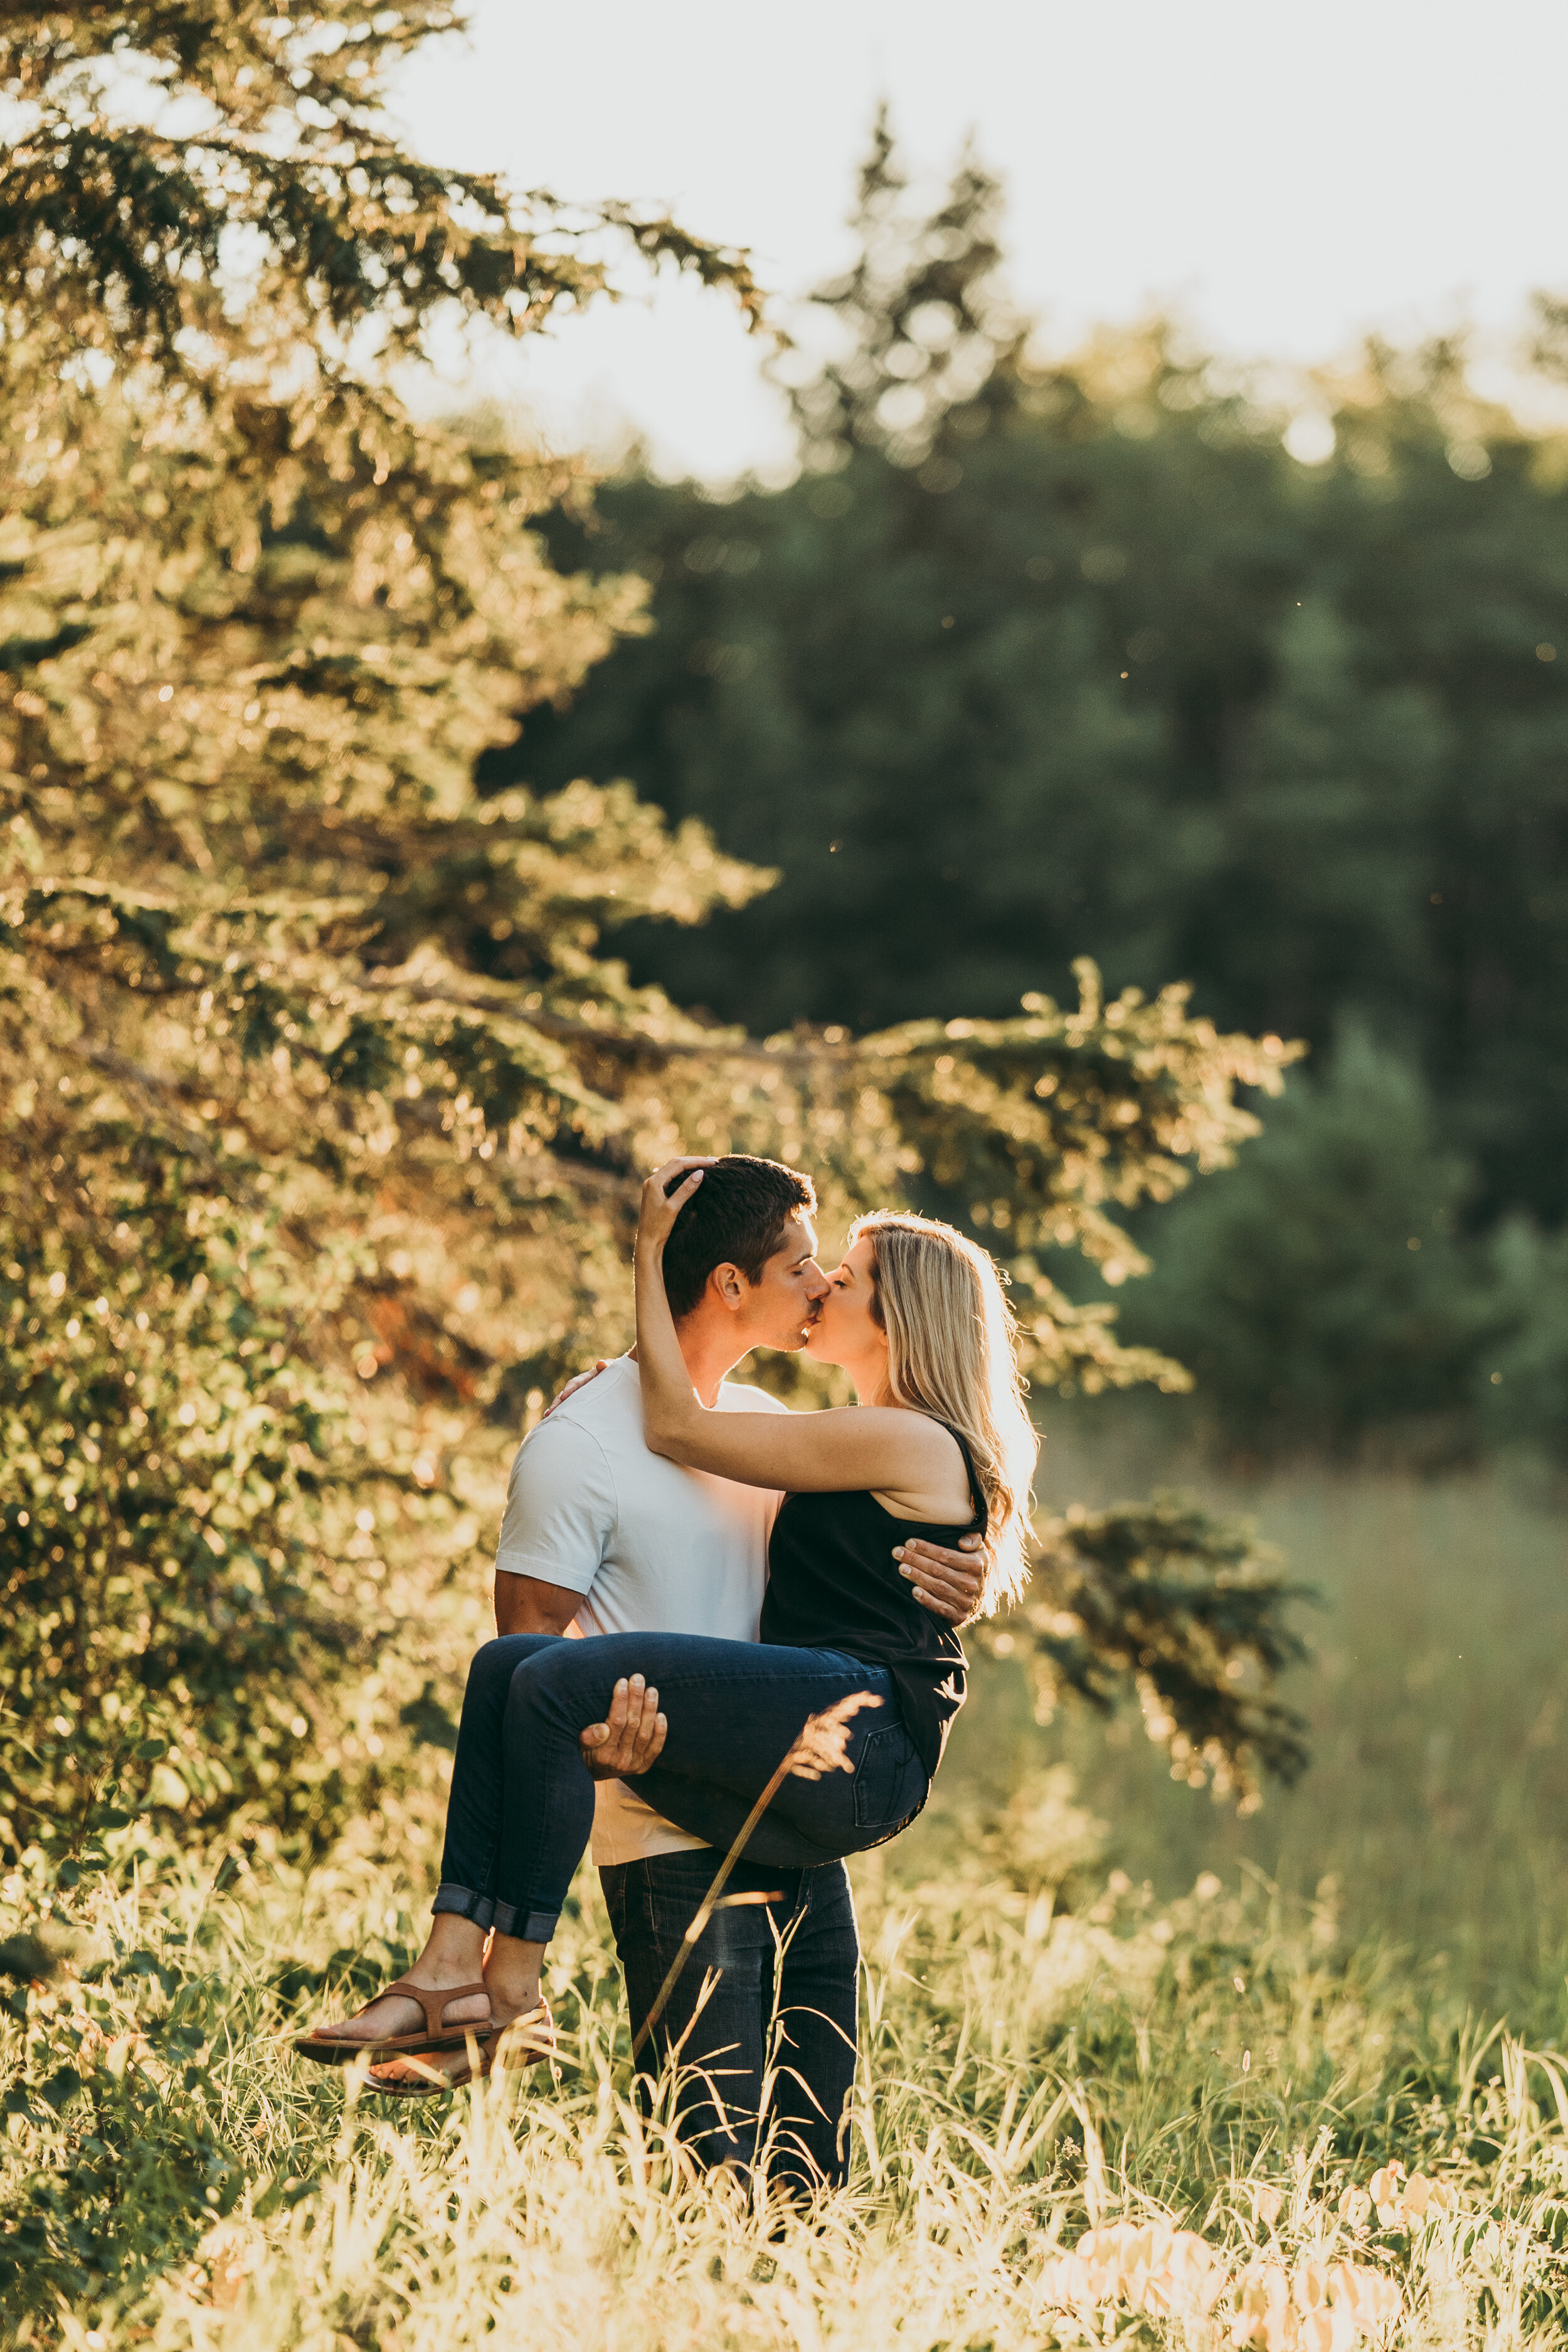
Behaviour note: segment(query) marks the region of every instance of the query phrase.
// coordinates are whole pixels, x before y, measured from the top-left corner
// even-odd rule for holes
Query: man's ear
[[[709,1290],[717,1301],[731,1311],[737,1311],[744,1303],[748,1286],[741,1269],[733,1264],[725,1263],[714,1267],[708,1278]]]

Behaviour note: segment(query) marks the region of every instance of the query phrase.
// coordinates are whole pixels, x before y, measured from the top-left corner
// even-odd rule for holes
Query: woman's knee
[[[468,1685],[470,1692],[488,1692],[497,1687],[505,1690],[519,1668],[532,1653],[529,1646],[537,1637],[505,1635],[493,1638],[480,1646],[472,1657],[468,1672]]]
[[[592,1707],[595,1696],[589,1687],[598,1680],[584,1654],[589,1644],[563,1639],[512,1663],[508,1699],[509,1713],[522,1710],[558,1713],[563,1709],[578,1712],[584,1704]],[[583,1717],[582,1727],[594,1718],[592,1712]]]

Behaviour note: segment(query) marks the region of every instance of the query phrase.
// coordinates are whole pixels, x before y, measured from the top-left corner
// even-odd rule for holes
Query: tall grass
[[[425,1843],[388,1820],[308,1876],[265,1848],[198,1864],[124,1831],[118,1875],[45,1918],[43,1880],[22,1867],[0,1889],[6,1934],[40,1937],[60,1964],[13,1939],[0,1955],[17,1979],[2,2027],[8,2087],[0,2161],[0,2342],[34,2345],[445,2352],[472,2345],[860,2352],[1018,2352],[1055,2342],[1255,2343],[1282,2352],[1367,2343],[1514,2347],[1568,2338],[1568,2084],[1552,2048],[1563,2021],[1554,1930],[1537,1913],[1563,1870],[1556,1754],[1533,1729],[1561,1681],[1552,1524],[1521,1491],[1301,1476],[1241,1494],[1331,1599],[1320,1624],[1319,1761],[1302,1791],[1243,1824],[1162,1779],[1136,1725],[1124,1747],[1076,1722],[1033,1731],[1019,1685],[998,1671],[967,1711],[944,1815],[856,1866],[867,1971],[849,2188],[807,2217],[686,2176],[663,2125],[638,2111],[607,1927],[591,1872],[580,1877],[551,1963],[563,2063],[408,2110],[289,2055],[287,2030],[403,1966],[422,1937],[426,1886],[409,1885],[400,1856],[428,1853],[443,1790],[436,1769],[416,1804]],[[1078,1463],[1080,1491],[1134,1486],[1139,1464]],[[1515,2030],[1500,2032],[1483,1987],[1508,1982]],[[1391,2281],[1399,2313],[1378,2321],[1366,2282]],[[1392,2163],[1436,2189],[1406,2202]]]
[[[1244,1862],[1307,1895],[1326,1881],[1352,1941],[1371,1934],[1410,1948],[1411,1966],[1433,1970],[1455,1997],[1508,2015],[1520,2029],[1542,2039],[1563,2032],[1568,1950],[1568,1543],[1562,1499],[1528,1465],[1436,1482],[1398,1473],[1302,1468],[1249,1478],[1221,1475],[1162,1449],[1145,1417],[1129,1415],[1119,1432],[1085,1441],[1068,1423],[1047,1452],[1046,1477],[1061,1491],[1100,1501],[1164,1482],[1188,1487],[1219,1507],[1250,1512],[1324,1605],[1300,1613],[1318,1664],[1294,1678],[1289,1695],[1311,1717],[1312,1768],[1295,1792],[1272,1791],[1261,1814],[1245,1821],[1173,1785],[1134,1719],[1104,1730],[1075,1714],[1053,1726],[1047,1750],[1073,1767],[1083,1801],[1111,1825],[1110,1860],[1163,1891],[1186,1886],[1206,1867],[1231,1877]],[[964,1724],[973,1758],[978,1718]]]

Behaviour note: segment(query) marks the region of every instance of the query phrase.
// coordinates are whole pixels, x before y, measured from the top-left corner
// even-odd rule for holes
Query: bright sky
[[[398,92],[397,110],[425,152],[574,197],[614,195],[665,201],[692,230],[750,247],[766,284],[799,295],[848,257],[844,218],[878,95],[886,92],[911,164],[944,172],[970,128],[1008,187],[1012,285],[1058,345],[1094,320],[1128,320],[1156,300],[1170,302],[1219,349],[1305,362],[1342,355],[1368,327],[1407,337],[1473,316],[1498,341],[1520,327],[1531,287],[1568,288],[1568,8],[1563,0],[472,0],[473,39],[426,53]],[[661,467],[716,478],[786,465],[790,444],[781,408],[724,299],[668,283],[612,312],[570,321],[491,369],[489,388],[525,398],[560,446],[605,442],[625,417],[643,430]]]

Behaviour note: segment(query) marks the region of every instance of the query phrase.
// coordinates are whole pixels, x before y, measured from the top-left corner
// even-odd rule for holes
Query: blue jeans
[[[843,2119],[856,2066],[858,1945],[851,1895],[843,1863],[792,1870],[742,1861],[727,1885],[730,1894],[773,1895],[773,1902],[740,1904],[715,1911],[694,1948],[638,2065],[638,2091],[647,2113],[656,2105],[655,2079],[673,2057],[673,2121],[681,2142],[700,2166],[731,2163],[750,2173],[763,2141],[770,2183],[799,2197],[843,2182],[848,2167]],[[720,1862],[710,1848],[667,1854],[601,1870],[600,1877],[626,1985],[633,2040],[639,2032]]]
[[[929,1777],[900,1716],[890,1676],[842,1654],[644,1632],[581,1640],[542,1635],[504,1636],[483,1645],[469,1666],[452,1780],[440,1887],[434,1906],[522,1939],[547,1943],[592,1831],[595,1789],[577,1742],[584,1727],[607,1716],[616,1678],[641,1671],[657,1688],[669,1727],[658,1763],[629,1783],[664,1817],[725,1853],[808,1716],[855,1691],[869,1691],[881,1704],[856,1714],[848,1727],[848,1769],[813,1781],[786,1778],[745,1845],[749,1860],[787,1869],[816,1867],[886,1841],[924,1804]]]

